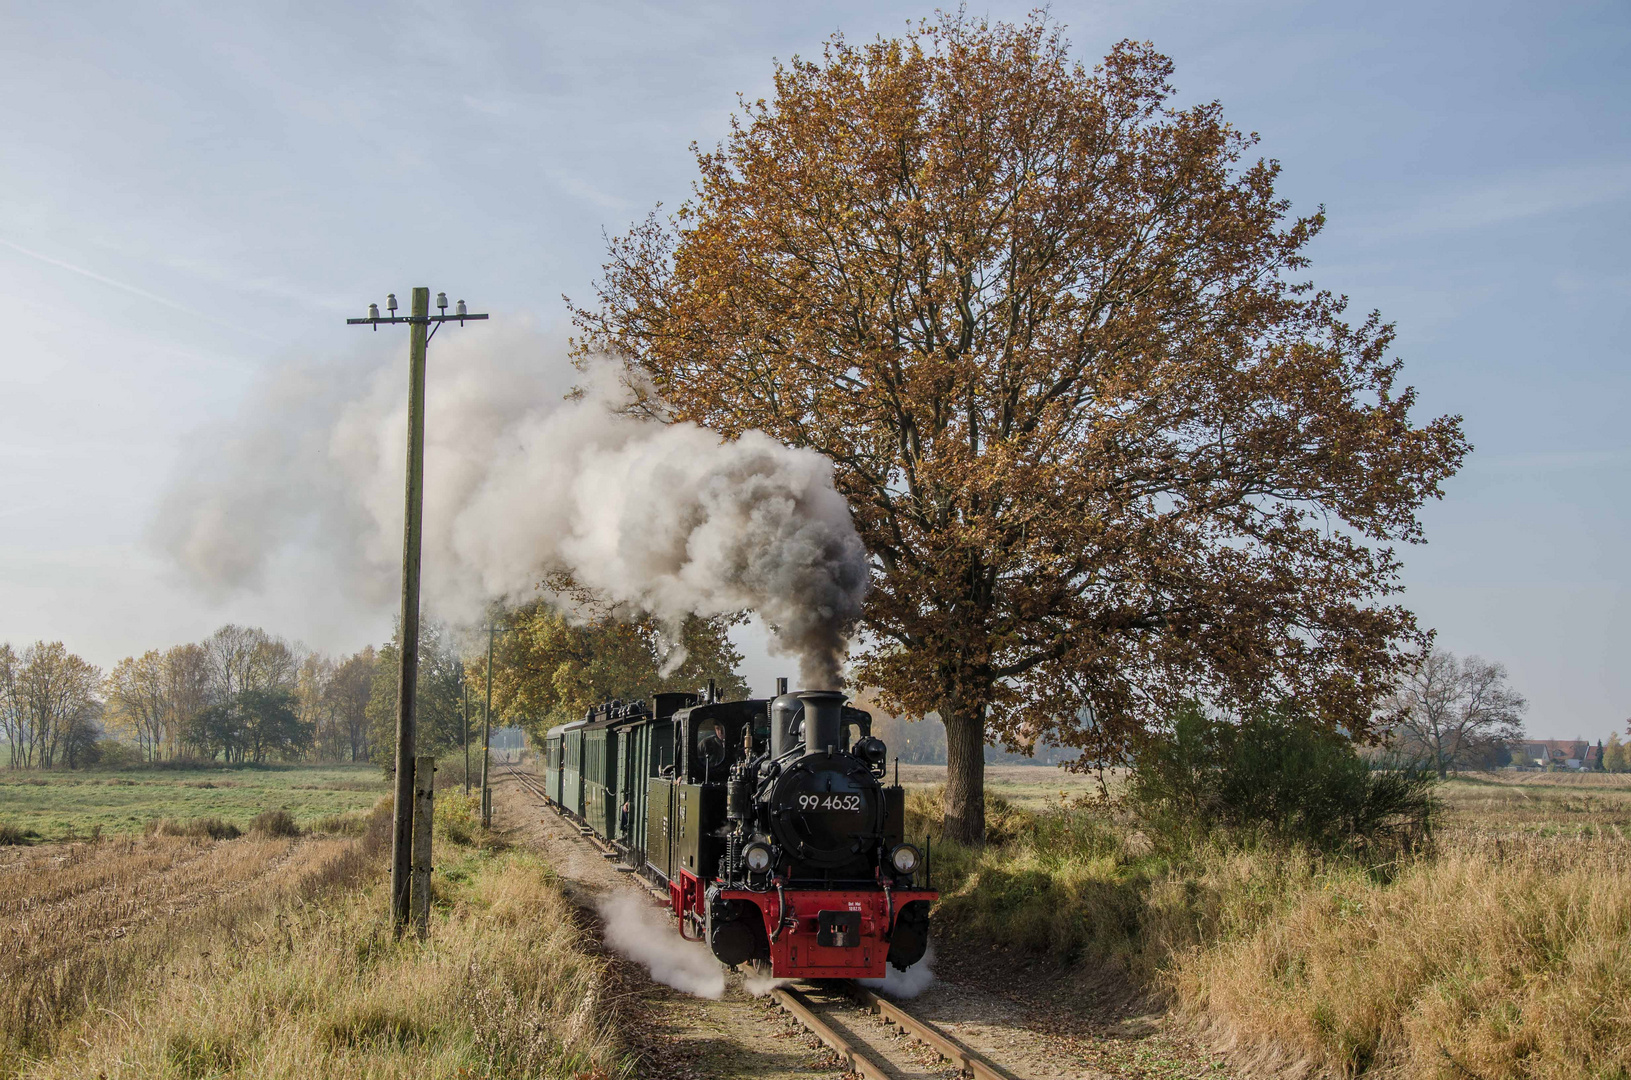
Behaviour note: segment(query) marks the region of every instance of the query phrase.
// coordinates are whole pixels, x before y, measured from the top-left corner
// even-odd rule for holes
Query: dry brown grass
[[[1631,1077],[1631,841],[1625,840],[1631,789],[1625,778],[1533,774],[1452,782],[1443,792],[1447,806],[1433,848],[1401,863],[1374,865],[1272,845],[1200,845],[1186,851],[1160,851],[1116,813],[1060,803],[1043,811],[992,803],[987,810],[996,842],[978,850],[936,841],[933,852],[941,932],[1023,948],[1128,976],[1130,987],[1156,992],[1236,1055],[1237,1065],[1267,1074],[1495,1080],[1510,1077],[1580,1080]],[[913,792],[908,801],[912,829],[933,828],[939,808],[931,792]]]
[[[205,836],[156,835],[147,837],[5,850],[0,860],[0,1077],[16,1071],[26,1058],[53,1053],[67,1027],[86,1014],[118,1004],[162,975],[170,956],[182,942],[233,938],[241,926],[296,898],[310,898],[354,880],[374,862],[377,844],[364,840],[247,839],[221,843]]]
[[[241,931],[232,950],[183,949],[169,960],[170,975],[130,1005],[80,1028],[75,1047],[23,1070],[27,1077],[184,1078],[212,1076],[386,1080],[390,1078],[549,1077],[608,1080],[628,1072],[606,1019],[607,963],[593,954],[575,914],[544,867],[527,855],[466,851],[442,884],[429,942],[394,941],[383,926],[384,888],[379,882],[321,905],[293,905]]]
[[[626,1072],[604,1008],[605,967],[547,870],[526,855],[440,845],[431,941],[395,941],[386,930],[383,870],[389,812],[373,814],[362,837],[278,837],[275,821],[241,839],[213,841],[204,833],[0,850],[0,1077],[542,1077],[609,1078]]]
[[[1281,879],[1271,914],[1234,927],[1211,945],[1181,953],[1171,980],[1189,1014],[1261,1063],[1340,1076],[1369,1070],[1410,1077],[1479,1078],[1510,1077],[1578,1078],[1631,1076],[1631,846],[1619,841],[1467,836],[1385,881],[1353,868],[1328,867]]]
[[[302,830],[294,818],[287,810],[277,809],[263,812],[252,819],[249,830],[252,834],[270,838],[284,838],[297,837],[302,834]]]
[[[149,821],[144,832],[148,836],[189,837],[200,839],[221,840],[235,839],[244,833],[237,826],[218,817],[211,816],[190,819],[184,821],[171,818],[162,818]]]

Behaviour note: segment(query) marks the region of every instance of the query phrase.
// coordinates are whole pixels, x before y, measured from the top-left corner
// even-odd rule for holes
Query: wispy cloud
[[[1438,196],[1381,225],[1381,232],[1391,237],[1475,230],[1535,217],[1585,209],[1631,197],[1631,162],[1590,165],[1563,165],[1501,176],[1463,191]]]
[[[550,169],[545,174],[559,189],[568,194],[592,203],[604,209],[615,210],[627,209],[629,204],[624,200],[608,194],[589,182],[581,178],[557,169]]]
[[[1538,476],[1558,472],[1576,472],[1585,470],[1622,469],[1631,461],[1631,454],[1621,450],[1562,450],[1476,455],[1470,460],[1469,467],[1502,474]]]
[[[70,272],[220,327],[262,338],[266,337],[250,328],[223,320],[140,287],[34,250],[0,237],[1,246],[38,261]]]
[[[516,114],[519,110],[518,104],[513,98],[502,96],[479,97],[472,95],[463,95],[462,102],[466,108],[481,115],[506,119]]]

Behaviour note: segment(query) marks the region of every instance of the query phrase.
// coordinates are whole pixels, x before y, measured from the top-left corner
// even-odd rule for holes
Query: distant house
[[[1603,745],[1600,740],[1596,746],[1581,740],[1531,740],[1521,743],[1514,755],[1518,763],[1532,767],[1552,767],[1577,771],[1596,770],[1602,767]]]

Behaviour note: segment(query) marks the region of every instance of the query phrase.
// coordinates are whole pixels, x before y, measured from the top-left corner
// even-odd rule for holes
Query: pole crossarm
[[[415,316],[397,316],[370,318],[347,318],[346,323],[352,325],[371,324],[369,325],[388,324],[437,323],[454,321],[458,322],[488,320],[489,314],[466,314],[462,316],[457,315]]]

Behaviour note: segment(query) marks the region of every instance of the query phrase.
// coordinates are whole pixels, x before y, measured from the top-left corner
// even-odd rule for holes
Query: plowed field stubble
[[[25,1060],[52,1052],[64,1030],[80,1017],[118,1004],[161,979],[179,942],[219,942],[224,950],[249,923],[272,916],[283,902],[314,897],[330,887],[354,881],[374,859],[370,840],[319,835],[276,839],[253,834],[234,841],[162,835],[0,849],[0,1024],[0,1077],[16,1071]]]
[[[262,813],[241,837],[209,820],[172,820],[142,834],[0,848],[0,1080],[100,1077],[109,1080],[218,1077],[453,1080],[472,1077],[613,1078],[629,1071],[613,1029],[617,1003],[604,1001],[605,967],[549,869],[479,827],[457,844],[439,832],[429,940],[393,937],[385,920],[389,799],[370,811],[296,821],[288,814]]]

